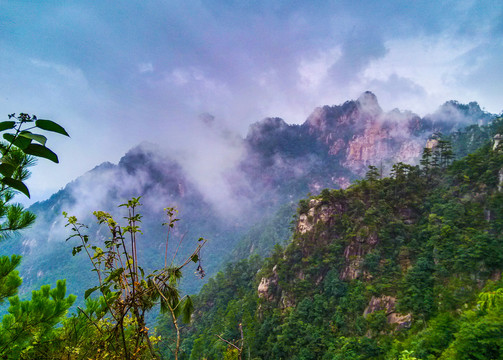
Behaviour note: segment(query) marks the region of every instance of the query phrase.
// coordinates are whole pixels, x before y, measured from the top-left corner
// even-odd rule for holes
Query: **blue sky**
[[[170,149],[186,148],[205,142],[204,132],[193,132],[201,113],[210,113],[228,129],[244,135],[250,123],[268,116],[279,116],[291,123],[302,123],[315,106],[338,104],[357,97],[365,90],[374,91],[384,109],[410,109],[423,116],[448,100],[455,99],[461,102],[476,101],[489,112],[500,113],[503,109],[503,1],[241,1],[222,0],[202,1],[0,1],[0,114],[27,112],[59,122],[72,134],[71,140],[51,137],[48,144],[60,155],[61,165],[39,163],[29,184],[36,200],[46,197],[79,175],[104,161],[116,162],[130,148],[143,141],[158,143]]]

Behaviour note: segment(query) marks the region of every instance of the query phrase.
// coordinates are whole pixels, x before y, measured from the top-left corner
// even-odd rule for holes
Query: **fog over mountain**
[[[281,117],[290,124],[301,124],[316,105],[342,104],[346,99],[356,99],[364,89],[369,89],[378,94],[380,106],[388,112],[395,107],[410,110],[423,117],[451,98],[466,103],[476,99],[491,113],[500,113],[503,76],[501,57],[503,50],[503,2],[496,0],[475,1],[409,2],[389,0],[384,4],[374,1],[266,1],[240,2],[223,0],[203,1],[102,1],[0,1],[0,81],[2,85],[0,111],[5,120],[6,114],[24,112],[56,121],[66,128],[72,139],[51,139],[51,146],[60,158],[60,166],[41,161],[28,183],[33,200],[20,199],[26,204],[45,199],[97,164],[108,161],[115,163],[132,147],[143,141],[170,144],[177,148],[189,143],[195,147],[191,132],[198,126],[198,114],[208,112],[215,116],[215,125],[224,123],[243,138],[249,124],[268,116]]]
[[[70,233],[61,214],[64,210],[90,226],[89,235],[101,241],[108,235],[93,225],[92,210],[108,211],[120,218],[125,215],[116,207],[133,196],[141,196],[143,218],[140,256],[149,268],[161,267],[166,228],[160,225],[165,222],[163,207],[176,206],[180,211],[181,220],[171,242],[173,251],[181,238],[184,242],[177,258],[182,259],[193,246],[199,236],[210,239],[203,252],[203,263],[209,276],[214,274],[227,259],[251,226],[277,211],[283,204],[290,204],[294,210],[298,200],[309,192],[315,194],[325,187],[336,188],[349,186],[350,182],[364,175],[369,165],[376,165],[386,174],[392,164],[399,161],[416,164],[427,139],[435,132],[448,133],[468,124],[486,124],[494,116],[484,111],[474,102],[465,105],[452,101],[445,103],[435,112],[422,118],[412,112],[396,110],[383,112],[374,93],[365,92],[358,98],[339,105],[316,108],[302,125],[290,125],[282,118],[267,118],[251,125],[245,138],[240,137],[221,124],[209,114],[202,115],[200,123],[193,130],[198,140],[185,149],[171,149],[163,144],[142,143],[128,151],[117,164],[103,163],[70,183],[47,200],[33,205],[30,209],[38,215],[36,224],[21,235],[20,241],[10,246],[12,251],[22,254],[25,289],[60,278],[67,278],[70,290],[77,288],[71,284],[92,283],[92,274],[84,257],[72,258],[71,250],[76,240],[65,242]],[[196,290],[203,284],[189,273],[186,277],[185,285],[191,292]]]

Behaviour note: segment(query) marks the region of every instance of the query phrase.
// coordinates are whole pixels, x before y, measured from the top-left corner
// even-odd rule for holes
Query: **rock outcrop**
[[[411,112],[402,112],[395,110],[385,114],[378,103],[376,96],[370,92],[365,92],[355,101],[350,101],[340,106],[317,108],[309,117],[304,125],[309,128],[309,133],[315,135],[319,141],[328,146],[328,154],[341,157],[341,165],[359,176],[365,173],[369,165],[387,165],[399,161],[413,163],[418,160],[429,132],[425,133],[419,117]]]
[[[331,208],[327,205],[321,204],[321,200],[315,199],[311,199],[309,203],[309,209],[307,213],[300,214],[299,219],[297,225],[297,230],[300,234],[304,234],[308,232],[312,231],[315,225],[320,222],[325,223],[331,218],[329,217],[341,209],[337,209]]]
[[[500,134],[496,134],[493,139],[493,150],[495,151],[499,149],[501,142],[501,141],[503,138],[503,136]]]
[[[411,314],[403,314],[397,313],[395,309],[396,303],[396,298],[389,296],[383,295],[380,297],[372,297],[370,301],[363,314],[364,317],[366,317],[370,314],[377,311],[384,311],[386,315],[388,324],[394,325],[395,323],[397,329],[401,329],[410,327],[412,320]]]
[[[359,232],[348,245],[344,249],[345,266],[340,273],[341,280],[353,280],[365,275],[362,269],[364,257],[377,245],[379,240],[377,234],[369,231],[367,227],[362,227]],[[321,223],[328,226],[332,217],[340,216],[344,211],[344,206],[341,204],[324,204],[320,199],[311,199],[309,202],[309,208],[306,212],[299,215],[296,229],[299,234],[304,234],[312,232],[317,224]],[[320,241],[318,239],[313,241]]]
[[[271,285],[276,285],[277,283],[275,278],[271,277],[272,278],[264,277],[263,277],[260,282],[257,290],[259,298],[263,298],[267,300],[272,300],[272,296],[269,292]]]
[[[377,245],[378,241],[377,234],[371,233],[364,237],[357,234],[347,247],[344,249],[345,265],[340,274],[340,278],[343,280],[353,280],[362,276],[367,277],[367,275],[363,272],[362,267],[365,255]]]

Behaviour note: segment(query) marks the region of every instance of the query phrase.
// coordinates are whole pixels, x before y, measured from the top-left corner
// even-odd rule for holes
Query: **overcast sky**
[[[493,1],[277,1],[267,0],[155,1],[42,1],[0,0],[0,117],[15,112],[26,112],[57,121],[71,133],[71,140],[50,136],[48,144],[61,157],[59,166],[41,161],[28,184],[36,200],[43,199],[86,171],[104,161],[117,162],[128,149],[143,141],[159,143],[174,149],[205,141],[199,136],[191,136],[191,130],[202,113],[209,113],[232,130],[244,135],[250,123],[268,116],[280,116],[290,123],[302,123],[316,106],[338,104],[358,97],[365,89],[374,92],[384,110],[409,109],[423,116],[451,98],[463,102],[476,101],[489,112],[500,113],[503,109],[503,1]]]

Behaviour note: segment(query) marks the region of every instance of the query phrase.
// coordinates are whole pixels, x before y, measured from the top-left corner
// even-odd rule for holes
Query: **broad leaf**
[[[59,162],[57,155],[48,148],[44,146],[37,144],[30,144],[29,146],[22,150],[27,154],[32,155],[39,157],[45,158],[57,163]]]
[[[195,263],[197,263],[199,259],[199,258],[198,254],[194,254],[191,258],[191,260]]]
[[[190,323],[192,312],[193,314],[194,308],[193,303],[191,297],[189,296],[188,295],[186,299],[184,302],[181,314],[182,316],[182,321],[185,323]]]
[[[95,286],[95,287],[87,289],[84,294],[84,298],[86,299],[95,291],[99,288],[99,286]]]
[[[39,128],[44,130],[49,131],[55,132],[66,136],[69,136],[65,129],[58,124],[50,120],[41,119],[35,121],[35,125]]]
[[[17,138],[12,134],[7,133],[3,135],[3,138],[17,147],[23,150],[27,148],[31,143],[31,139],[25,138],[27,137],[22,137],[18,136]]]
[[[4,175],[3,176],[8,178],[11,177],[15,170],[15,167],[7,163],[1,163],[0,166],[0,174]]]
[[[20,133],[20,136],[26,137],[26,138],[34,140],[45,146],[47,139],[45,136],[38,134],[33,134],[29,132],[26,131],[25,133],[24,131]]]
[[[106,283],[114,281],[121,276],[124,271],[124,268],[120,268],[113,270],[108,277],[105,278],[104,282]]]
[[[79,246],[74,247],[72,251],[72,256],[74,256],[80,252],[81,252],[83,245],[79,245]]]
[[[0,180],[0,181],[6,185],[25,194],[28,198],[30,198],[30,194],[28,189],[24,183],[18,180],[13,179],[9,177],[6,177]]]
[[[14,128],[16,123],[15,121],[2,121],[4,122],[0,122],[0,131],[2,131]]]

